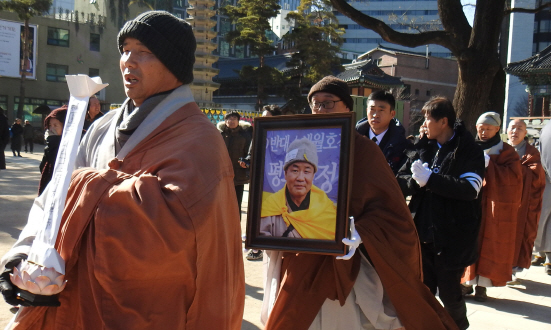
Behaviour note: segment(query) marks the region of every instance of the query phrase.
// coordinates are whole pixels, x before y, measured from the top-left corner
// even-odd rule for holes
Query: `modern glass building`
[[[350,5],[363,13],[380,20],[384,22],[397,31],[407,33],[415,33],[426,30],[438,30],[442,28],[439,20],[437,4],[437,0],[349,0]],[[336,14],[341,27],[345,29],[343,50],[363,53],[380,45],[397,49],[403,49],[411,52],[426,53],[426,46],[422,46],[414,48],[409,48],[386,42],[376,33],[361,26],[342,14],[337,12]],[[447,49],[438,45],[429,45],[429,51],[432,56],[445,57],[451,57],[451,52]]]

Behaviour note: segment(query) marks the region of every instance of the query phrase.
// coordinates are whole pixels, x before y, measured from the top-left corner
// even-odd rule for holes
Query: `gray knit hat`
[[[184,84],[190,84],[193,80],[193,68],[195,61],[196,40],[190,24],[165,11],[148,11],[127,22],[120,31],[118,35],[118,47],[121,54],[124,40],[128,37],[135,38],[141,42],[164,64],[167,69],[173,73],[178,80]]]
[[[486,112],[481,115],[478,119],[476,123],[476,125],[482,124],[486,124],[494,126],[501,126],[501,121],[500,116],[498,113],[494,112]]]
[[[321,80],[311,87],[311,89],[308,95],[308,102],[311,103],[311,100],[314,94],[318,92],[325,92],[333,94],[340,98],[348,108],[349,110],[353,111],[353,100],[350,95],[350,91],[349,87],[346,82],[333,76],[326,76]]]
[[[296,162],[308,162],[314,166],[314,172],[317,172],[318,164],[317,146],[307,138],[301,138],[293,141],[289,146],[285,157],[284,166],[284,172],[292,164]]]

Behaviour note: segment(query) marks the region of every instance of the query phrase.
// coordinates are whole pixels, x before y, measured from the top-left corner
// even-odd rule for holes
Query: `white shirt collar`
[[[377,145],[379,145],[381,142],[384,136],[388,130],[388,127],[386,130],[381,133],[377,135],[376,136],[372,129],[369,130],[369,138],[372,139],[374,138],[372,137],[376,137],[377,141]]]

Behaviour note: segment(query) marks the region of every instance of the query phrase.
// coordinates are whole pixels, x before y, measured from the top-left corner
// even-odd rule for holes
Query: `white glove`
[[[427,183],[429,179],[432,172],[429,167],[428,163],[423,163],[419,160],[415,160],[417,161],[413,162],[411,167],[412,177],[418,184],[420,187],[424,187]]]
[[[337,256],[336,259],[343,260],[349,260],[353,256],[355,252],[358,247],[362,242],[361,238],[357,231],[356,232],[354,221],[354,217],[350,217],[350,231],[351,235],[349,240],[348,238],[343,238],[342,241],[345,245],[349,246],[349,251],[346,255],[342,256]]]
[[[485,167],[487,168],[489,164],[490,160],[490,156],[488,154],[484,153],[485,163]]]

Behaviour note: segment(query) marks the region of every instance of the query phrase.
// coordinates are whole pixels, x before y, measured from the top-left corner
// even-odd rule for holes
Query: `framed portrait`
[[[335,255],[343,255],[347,250],[341,239],[348,236],[349,227],[348,212],[351,167],[353,162],[353,136],[355,120],[355,113],[284,116],[254,118],[253,145],[251,151],[251,180],[249,192],[246,248],[277,250]]]

